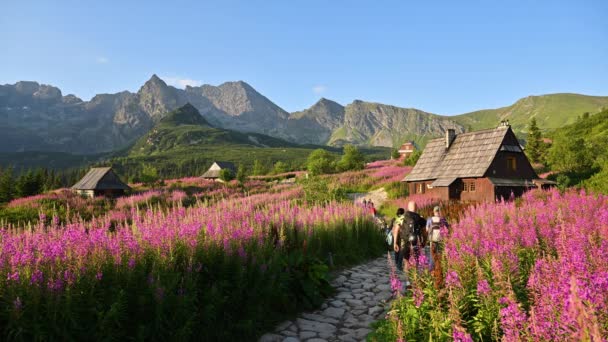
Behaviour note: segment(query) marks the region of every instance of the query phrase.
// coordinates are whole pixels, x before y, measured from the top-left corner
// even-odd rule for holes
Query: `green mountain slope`
[[[223,146],[234,145],[252,147],[294,147],[298,145],[257,133],[244,133],[213,127],[203,118],[194,106],[187,104],[167,114],[146,134],[136,142],[129,152],[130,156],[146,155],[144,156],[172,153],[192,153],[195,149],[206,148],[219,148]]]
[[[502,120],[507,119],[513,127],[516,132],[526,132],[526,127],[531,117],[535,117],[538,125],[542,130],[553,130],[575,122],[577,118],[586,112],[591,113],[599,112],[603,108],[608,108],[608,96],[591,96],[566,93],[537,96],[530,96],[519,100],[510,106],[494,109],[482,110],[450,117],[450,118],[471,130],[477,130],[495,127]]]

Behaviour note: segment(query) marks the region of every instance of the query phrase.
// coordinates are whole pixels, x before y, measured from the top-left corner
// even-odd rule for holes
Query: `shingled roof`
[[[78,182],[72,186],[72,189],[79,190],[127,190],[131,188],[121,181],[117,175],[112,171],[111,167],[101,167],[97,168],[93,168]]]
[[[450,146],[446,149],[445,138],[431,140],[427,145],[414,168],[402,181],[408,181],[437,180],[438,184],[449,184],[457,178],[474,177],[483,177],[499,150],[506,135],[511,130],[509,126],[500,126],[494,129],[458,134]]]

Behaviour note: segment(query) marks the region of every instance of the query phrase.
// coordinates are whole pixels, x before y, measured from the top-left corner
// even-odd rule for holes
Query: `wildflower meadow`
[[[249,340],[273,326],[283,315],[318,305],[332,290],[328,282],[328,265],[348,265],[379,255],[382,249],[382,237],[368,215],[351,203],[308,203],[302,200],[302,190],[297,186],[285,187],[249,195],[238,194],[230,185],[206,186],[206,192],[219,191],[213,201],[179,189],[152,190],[120,199],[102,214],[86,219],[79,215],[45,217],[26,225],[8,224],[0,232],[0,339],[26,341],[39,340],[88,340],[93,336],[98,340]],[[23,203],[39,203],[42,198],[37,198]],[[78,199],[92,204],[97,200]]]
[[[386,320],[378,324],[371,341],[433,340],[438,341],[485,341],[492,340],[515,341],[605,341],[608,337],[608,196],[572,190],[562,193],[556,190],[546,191],[535,190],[514,201],[473,205],[448,230],[444,227],[446,235],[441,274],[429,272],[425,258],[421,257],[417,264],[412,258],[406,266],[413,287],[402,296],[397,290],[398,299],[394,302]],[[399,283],[398,277],[393,275],[393,283]]]

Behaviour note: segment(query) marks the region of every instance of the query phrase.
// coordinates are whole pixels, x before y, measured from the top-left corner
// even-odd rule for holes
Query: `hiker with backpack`
[[[395,262],[399,270],[403,270],[403,263],[404,257],[407,261],[413,252],[417,262],[420,252],[420,248],[426,245],[426,236],[423,232],[426,222],[420,215],[416,213],[416,206],[415,202],[411,201],[408,204],[408,211],[399,216],[399,214],[402,209],[398,210],[398,216],[393,227],[393,249],[395,253]]]
[[[436,287],[439,287],[442,282],[442,276],[443,276],[441,264],[441,255],[443,244],[441,233],[441,228],[448,228],[449,226],[448,222],[441,214],[441,210],[439,206],[435,206],[433,210],[433,216],[428,218],[426,225],[426,228],[429,244],[425,246],[425,253],[429,262],[429,269],[432,273],[435,280]]]

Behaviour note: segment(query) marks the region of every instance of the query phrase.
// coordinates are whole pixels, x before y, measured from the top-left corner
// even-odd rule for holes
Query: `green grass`
[[[600,111],[604,107],[608,107],[608,96],[589,96],[577,94],[565,93],[536,96],[530,96],[519,100],[510,106],[494,109],[482,110],[450,117],[452,119],[461,124],[474,130],[486,129],[496,127],[501,119],[508,119],[516,132],[526,132],[530,118],[535,117],[538,125],[543,130],[553,130],[575,122],[577,118],[586,112],[593,113]]]

